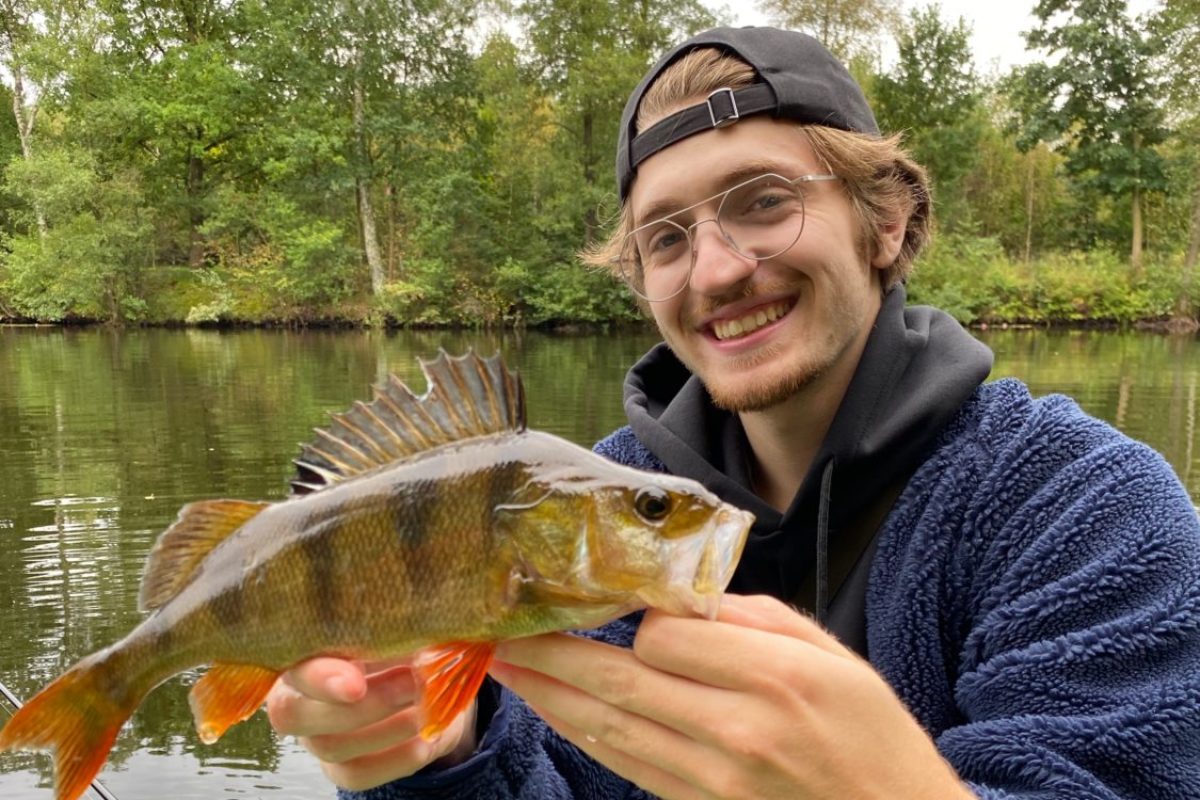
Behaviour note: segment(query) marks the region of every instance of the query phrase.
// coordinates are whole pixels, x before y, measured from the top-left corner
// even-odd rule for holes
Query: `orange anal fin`
[[[432,739],[448,727],[455,718],[470,706],[480,688],[496,649],[495,643],[466,643],[458,642],[425,649],[417,654],[414,665],[420,693],[420,736],[427,740]]]
[[[131,714],[134,708],[120,706],[104,693],[98,670],[81,663],[45,688],[20,709],[0,731],[0,750],[21,749],[55,749],[56,800],[75,800],[83,795],[102,767],[121,727]]]
[[[222,663],[218,662],[213,665],[192,688],[188,696],[198,734],[206,744],[213,744],[232,726],[252,716],[265,701],[280,672],[256,665]]]

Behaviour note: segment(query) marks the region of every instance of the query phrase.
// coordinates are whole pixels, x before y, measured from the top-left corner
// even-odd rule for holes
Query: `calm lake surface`
[[[369,396],[370,386],[393,370],[419,391],[424,388],[416,358],[473,347],[486,356],[499,350],[526,380],[530,425],[587,445],[623,422],[620,381],[629,364],[657,339],[650,332],[576,336],[524,334],[234,331],[118,331],[0,326],[0,683],[26,698],[77,659],[118,639],[141,619],[135,602],[144,559],[152,543],[186,501],[209,497],[282,499],[299,444],[331,413]],[[998,355],[993,377],[1020,376],[1037,395],[1065,391],[1089,411],[1160,450],[1196,499],[1199,495],[1197,385],[1200,374],[1200,346],[1194,338],[1107,332],[977,331]],[[121,735],[100,779],[119,800],[242,798],[328,800],[334,793],[311,759],[292,742],[277,740],[262,714],[234,728],[216,746],[201,745],[193,730],[185,693],[197,674],[189,674],[154,691]],[[51,796],[49,757],[39,754],[0,754],[0,798],[44,800]],[[11,711],[0,699],[0,722]]]

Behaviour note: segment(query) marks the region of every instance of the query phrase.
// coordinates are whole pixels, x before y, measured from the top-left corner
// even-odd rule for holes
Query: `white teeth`
[[[725,340],[749,334],[765,325],[782,317],[788,312],[790,305],[786,302],[781,302],[752,312],[743,317],[730,320],[724,320],[713,323],[712,330],[718,340]]]

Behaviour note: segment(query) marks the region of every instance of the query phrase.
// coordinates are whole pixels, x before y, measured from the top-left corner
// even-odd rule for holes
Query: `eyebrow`
[[[636,216],[633,222],[634,228],[688,209],[700,204],[741,182],[768,173],[773,173],[788,177],[790,172],[796,169],[795,165],[785,166],[776,160],[757,159],[747,162],[742,162],[736,167],[719,174],[715,184],[724,187],[711,195],[687,206],[675,198],[670,196],[657,199],[645,207],[641,213]],[[796,177],[806,173],[801,172],[789,177]]]

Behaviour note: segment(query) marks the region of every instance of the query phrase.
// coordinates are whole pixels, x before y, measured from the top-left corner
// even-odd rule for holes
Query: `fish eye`
[[[656,487],[645,487],[639,490],[634,500],[634,506],[639,515],[649,522],[656,522],[665,518],[670,511],[671,505],[670,499],[666,492]]]

